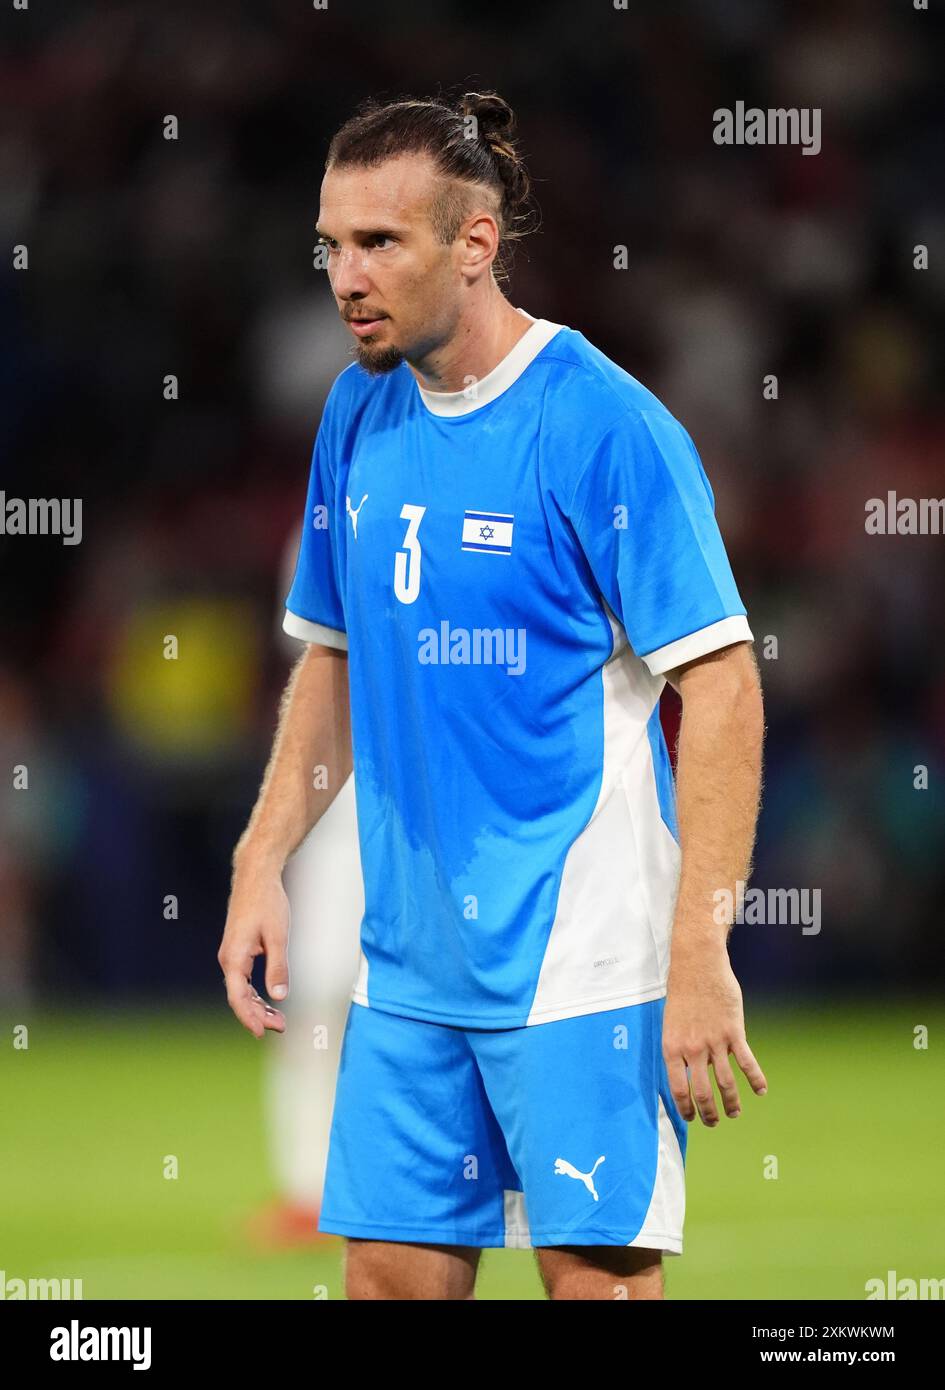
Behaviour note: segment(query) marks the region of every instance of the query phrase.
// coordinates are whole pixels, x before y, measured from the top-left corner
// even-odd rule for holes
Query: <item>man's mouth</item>
[[[357,335],[362,337],[367,336],[375,331],[387,316],[383,315],[378,317],[352,317],[345,320]]]

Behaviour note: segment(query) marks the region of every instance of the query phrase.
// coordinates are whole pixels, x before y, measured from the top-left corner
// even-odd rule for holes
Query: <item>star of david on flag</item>
[[[511,553],[511,549],[514,514],[504,514],[465,510],[461,548],[465,550],[507,555]]]

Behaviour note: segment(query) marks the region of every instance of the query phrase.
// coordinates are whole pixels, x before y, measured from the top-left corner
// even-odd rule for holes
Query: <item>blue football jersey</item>
[[[283,622],[287,633],[348,650],[354,772],[365,905],[355,1002],[406,1016],[469,1027],[515,1028],[651,1000],[666,993],[672,916],[680,866],[673,777],[657,708],[666,672],[698,656],[752,637],[717,524],[712,491],[690,436],[650,391],[569,327],[536,319],[495,370],[463,392],[435,393],[421,388],[406,363],[380,377],[351,364],[334,382],[315,441],[301,545]]]

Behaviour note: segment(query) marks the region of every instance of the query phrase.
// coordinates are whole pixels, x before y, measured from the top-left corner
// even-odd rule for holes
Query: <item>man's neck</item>
[[[418,366],[408,363],[420,386],[431,392],[452,392],[466,390],[472,381],[481,381],[503,360],[531,326],[532,320],[516,309],[497,291],[484,312],[475,313],[459,321],[456,331],[448,342],[437,348]]]

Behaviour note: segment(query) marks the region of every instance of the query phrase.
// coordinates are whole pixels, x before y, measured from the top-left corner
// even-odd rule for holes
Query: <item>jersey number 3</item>
[[[397,598],[403,603],[408,604],[414,602],[419,595],[421,572],[421,549],[417,534],[426,507],[405,503],[400,514],[401,518],[408,520],[403,546],[395,555],[394,576],[394,591]]]

